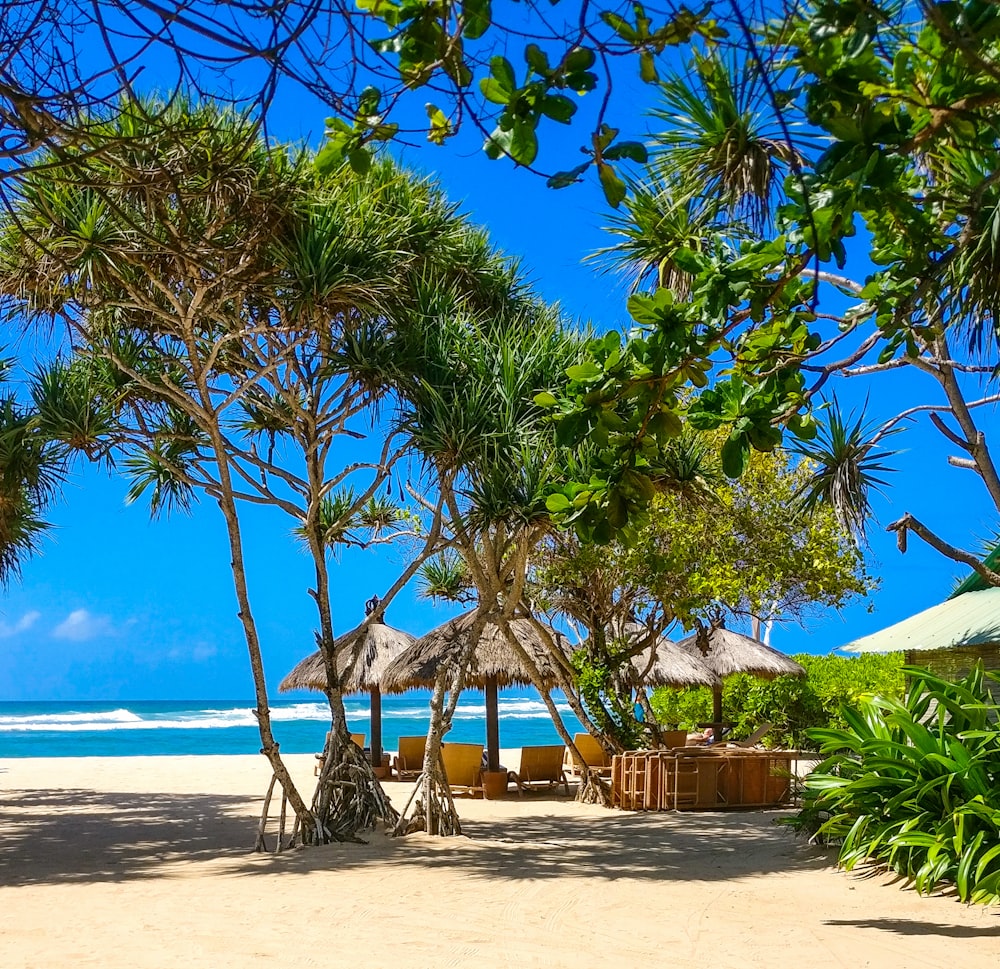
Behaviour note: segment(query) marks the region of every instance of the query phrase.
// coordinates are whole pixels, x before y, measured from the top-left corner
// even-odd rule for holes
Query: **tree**
[[[401,824],[418,824],[429,833],[448,834],[460,832],[460,824],[439,766],[440,741],[448,729],[472,657],[487,622],[497,624],[547,705],[556,728],[572,749],[572,742],[535,662],[512,633],[510,619],[531,614],[524,597],[528,563],[535,547],[551,524],[545,501],[546,484],[562,469],[549,422],[532,398],[577,358],[579,342],[553,311],[528,295],[520,301],[512,301],[505,313],[436,322],[421,342],[424,368],[419,381],[401,382],[401,423],[424,464],[429,490],[440,495],[444,513],[443,534],[450,553],[423,573],[432,592],[478,602],[464,651],[440,675],[431,703],[431,723],[422,775],[418,781],[421,803],[416,821],[405,817]],[[568,695],[572,697],[572,670],[549,640],[554,666],[564,667]],[[593,784],[583,784],[584,797],[593,792]]]
[[[185,506],[201,492],[216,501],[227,523],[237,599],[253,671],[263,749],[296,816],[296,836],[307,842],[349,837],[376,818],[395,818],[366,760],[351,745],[337,676],[327,552],[357,516],[380,517],[371,505],[400,457],[390,434],[376,456],[328,469],[336,440],[364,436],[352,428],[392,389],[377,379],[379,367],[393,357],[401,313],[443,310],[468,292],[489,303],[506,292],[507,274],[480,234],[467,228],[435,189],[383,163],[360,177],[346,167],[318,178],[305,155],[267,148],[251,118],[180,103],[150,116],[141,104],[128,104],[105,125],[110,137],[99,153],[69,153],[54,181],[44,165],[25,185],[1,243],[3,292],[29,320],[55,318],[67,326],[80,363],[52,368],[49,382],[60,391],[45,409],[46,419],[69,438],[65,403],[82,381],[94,379],[102,391],[94,405],[104,414],[78,446],[124,450],[136,497],[148,489],[153,511]],[[261,647],[250,607],[238,506],[242,501],[271,505],[292,516],[311,553],[316,575],[317,638],[327,666],[333,740],[310,811],[290,780],[270,729]],[[388,601],[420,565],[419,556],[384,598]],[[433,526],[424,543],[429,552],[438,540]],[[360,476],[365,484],[354,494],[346,484]],[[90,137],[100,146],[100,126]]]
[[[657,286],[638,292],[628,302],[637,330],[626,342],[614,335],[593,342],[590,362],[574,372],[570,391],[557,406],[563,436],[570,441],[611,434],[597,488],[585,485],[593,500],[564,514],[587,536],[605,539],[654,493],[665,446],[685,423],[699,430],[724,429],[723,470],[734,478],[745,472],[752,452],[776,449],[789,431],[815,459],[833,451],[853,462],[826,481],[855,481],[860,487],[838,488],[840,495],[862,501],[887,455],[881,444],[887,433],[923,412],[961,453],[950,462],[979,476],[993,504],[1000,510],[1000,480],[978,415],[1000,398],[982,385],[996,369],[995,237],[990,230],[996,209],[995,148],[1000,86],[993,70],[995,7],[981,4],[923,8],[922,20],[912,6],[818,3],[795,11],[748,53],[760,79],[758,110],[771,112],[784,134],[783,158],[790,171],[780,191],[773,182],[768,204],[771,218],[735,232],[728,216],[753,195],[753,179],[707,198],[702,189],[725,184],[707,174],[703,152],[700,183],[675,179],[661,191],[663,165],[691,147],[690,120],[664,140],[659,166],[650,169],[650,188],[664,209],[710,209],[695,243],[654,237],[637,222],[626,256],[635,259],[639,241],[647,244],[641,256],[647,266],[671,265],[686,275],[686,291]],[[843,447],[810,446],[832,381],[872,376],[903,368],[926,374],[940,387],[941,402],[916,401],[869,435],[859,435],[843,421],[826,434],[843,438]],[[1000,574],[906,513],[891,526],[904,542],[911,532],[996,585]],[[847,242],[864,224],[875,268],[864,266],[858,279],[849,275]],[[745,121],[730,110],[728,127],[735,132]],[[841,506],[842,519],[857,522],[860,516]],[[710,76],[727,67],[718,57]]]
[[[754,454],[741,478],[728,482],[719,470],[719,435],[679,438],[674,457],[675,486],[653,497],[647,516],[626,541],[600,547],[580,542],[571,532],[553,532],[534,561],[532,597],[541,607],[567,615],[582,628],[583,647],[578,657],[579,685],[591,714],[603,731],[631,749],[656,721],[632,673],[631,659],[676,622],[685,627],[725,620],[761,625],[784,621],[803,621],[816,606],[839,607],[873,587],[858,549],[828,507],[805,508],[801,494],[811,475],[806,465],[792,468],[784,454]],[[644,707],[646,722],[635,721],[636,701]]]
[[[19,576],[25,559],[37,551],[39,540],[48,526],[42,517],[45,508],[58,492],[65,473],[65,451],[46,435],[34,407],[21,403],[13,393],[3,392],[0,396],[0,585],[6,585],[10,580]],[[0,360],[0,385],[7,380],[10,363]]]

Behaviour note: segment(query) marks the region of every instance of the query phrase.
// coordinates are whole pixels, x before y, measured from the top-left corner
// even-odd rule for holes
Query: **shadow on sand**
[[[932,936],[958,938],[1000,937],[1000,925],[968,926],[901,919],[875,919],[855,920],[826,920],[823,924],[833,926],[846,926],[879,930],[903,936]]]
[[[609,879],[703,880],[830,867],[832,856],[773,823],[783,812],[689,814],[604,812],[586,817],[552,815],[540,799],[537,811],[502,820],[465,820],[463,838],[433,839],[420,835],[396,840],[373,834],[369,844],[339,844],[269,855],[251,853],[260,801],[214,795],[110,793],[83,789],[6,791],[0,795],[0,885],[79,883],[170,877],[171,865],[222,861],[229,875],[362,868],[373,864],[461,869],[464,877],[555,878],[571,873]]]

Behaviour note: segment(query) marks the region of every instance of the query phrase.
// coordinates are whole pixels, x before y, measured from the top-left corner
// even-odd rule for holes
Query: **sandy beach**
[[[263,757],[202,757],[0,759],[0,966],[10,969],[59,969],[71,966],[110,969],[349,966],[398,968],[451,966],[592,967],[653,965],[751,969],[797,964],[819,967],[995,967],[1000,949],[1000,908],[965,907],[948,896],[921,898],[884,876],[862,878],[836,872],[830,855],[773,823],[781,812],[640,814],[606,810],[539,793],[497,801],[460,800],[467,836],[457,839],[373,837],[368,845],[336,845],[263,856],[249,852],[269,774]],[[312,794],[312,756],[288,757],[297,780]],[[400,807],[410,785],[391,783],[387,788]]]

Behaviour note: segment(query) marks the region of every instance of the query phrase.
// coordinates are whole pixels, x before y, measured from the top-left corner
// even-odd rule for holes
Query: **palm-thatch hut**
[[[396,689],[386,686],[385,675],[387,667],[403,652],[415,642],[415,636],[381,622],[372,622],[367,628],[360,626],[335,640],[338,662],[338,673],[342,690],[345,694],[368,692],[370,699],[371,740],[370,747],[372,765],[378,769],[382,766],[381,692],[402,692],[404,688]],[[279,691],[286,692],[297,689],[309,689],[325,692],[328,685],[322,653],[317,650],[294,667],[279,684]]]
[[[631,657],[631,664],[635,672],[635,682],[638,686],[659,687],[675,687],[708,686],[714,688],[719,684],[719,678],[704,662],[701,658],[662,635],[655,638],[653,642]],[[646,627],[636,623],[630,623],[625,628],[625,635],[636,644],[650,635]]]
[[[736,673],[747,673],[765,679],[772,679],[781,675],[806,676],[804,668],[785,654],[756,639],[720,626],[712,626],[709,630],[702,629],[679,641],[678,646],[699,658],[719,678],[713,688],[713,724],[717,729],[722,723],[722,681],[727,677]]]
[[[488,622],[471,657],[466,677],[466,686],[484,690],[486,701],[486,745],[490,771],[499,770],[499,732],[498,691],[501,686],[533,685],[532,677],[498,625]],[[450,664],[456,662],[466,647],[475,619],[476,611],[472,610],[447,621],[418,639],[392,662],[386,671],[384,682],[396,691],[433,686],[440,672]],[[510,627],[518,642],[531,658],[541,675],[544,684],[556,689],[559,682],[555,659],[534,624],[526,618],[510,619]],[[550,628],[549,634],[557,648],[568,661],[572,650],[566,637]]]

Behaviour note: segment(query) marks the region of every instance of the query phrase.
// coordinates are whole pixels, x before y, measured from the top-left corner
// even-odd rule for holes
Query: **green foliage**
[[[884,655],[868,654],[856,657],[797,655],[792,657],[806,669],[807,677],[782,676],[768,681],[744,673],[725,678],[723,689],[723,710],[734,725],[732,735],[734,739],[746,737],[763,722],[771,722],[772,728],[763,740],[766,745],[794,749],[818,749],[818,742],[809,735],[813,728],[844,728],[848,724],[842,711],[844,706],[855,704],[863,695],[872,693],[891,698],[902,698],[904,688],[902,653]],[[650,698],[660,723],[688,728],[712,719],[712,694],[707,687],[681,690],[660,688]]]
[[[943,884],[953,884],[960,900],[981,903],[1000,901],[1000,728],[996,719],[1000,711],[985,686],[981,663],[967,676],[952,684],[918,668],[905,668],[912,683],[904,701],[880,696],[861,697],[854,708],[844,708],[845,728],[813,730],[812,735],[827,758],[805,781],[805,806],[793,823],[839,845],[839,863],[849,871],[859,864],[872,863],[898,871],[918,892],[930,893]]]
[[[426,105],[430,141],[440,144],[457,134],[465,118],[487,135],[482,148],[490,159],[509,158],[518,166],[535,166],[544,130],[548,123],[572,125],[583,96],[612,86],[610,66],[625,56],[634,58],[639,76],[649,84],[658,80],[656,58],[666,50],[700,36],[712,41],[726,34],[710,17],[711,7],[649,12],[642,3],[632,3],[627,13],[616,8],[592,10],[582,31],[574,5],[547,4],[544,13],[529,6],[513,15],[487,0],[430,3],[419,0],[359,0],[341,28],[351,35],[355,60],[380,77],[383,90],[367,88],[354,98],[340,96],[344,116],[329,119],[319,162],[325,167],[347,162],[360,172],[370,163],[368,144],[396,137],[397,125],[388,121],[390,108],[413,91],[432,88],[439,103]],[[558,189],[572,184],[593,168],[610,205],[619,205],[627,190],[617,165],[623,161],[646,161],[646,147],[638,141],[617,141],[618,129],[606,124],[602,106],[583,152],[588,160],[548,176],[548,186]]]
[[[817,437],[819,390],[830,378],[913,365],[937,378],[956,414],[960,395],[977,393],[966,373],[995,373],[1000,313],[1000,183],[995,177],[1000,121],[1000,83],[990,66],[1000,55],[1000,9],[994,4],[907,5],[817,1],[788,8],[785,21],[762,28],[760,46],[741,60],[694,50],[686,73],[667,79],[648,171],[611,230],[620,238],[617,255],[648,288],[628,301],[636,327],[623,339],[594,341],[588,349],[595,371],[576,376],[551,407],[565,441],[594,445],[593,482],[579,482],[588,499],[562,512],[584,538],[616,534],[644,511],[643,490],[624,486],[627,475],[655,484],[667,436],[683,424],[726,432],[722,468],[732,478],[745,473],[752,451],[770,451],[789,438],[801,443]],[[826,475],[813,494],[835,505],[860,536],[884,462],[868,436],[835,415],[815,447],[804,446]],[[876,270],[857,280],[842,276],[850,238],[864,227]],[[960,446],[976,449],[977,430],[962,416]],[[989,470],[983,475],[995,504],[1000,498]],[[915,413],[928,407],[907,401],[898,409]],[[938,428],[954,441],[957,436],[934,416]],[[819,307],[835,286],[838,297]]]
[[[797,496],[806,479],[805,471],[790,469],[783,454],[751,454],[747,472],[737,481],[725,481],[719,470],[719,435],[694,435],[689,432],[671,442],[659,488],[640,523],[633,522],[627,542],[616,541],[599,548],[566,535],[555,536],[537,559],[536,593],[592,630],[617,625],[658,608],[668,620],[710,620],[714,615],[802,617],[818,605],[840,607],[854,597],[868,593],[874,583],[865,570],[861,555],[827,508],[804,511]],[[547,497],[548,510],[568,521],[586,504],[586,491],[568,488]]]
[[[36,410],[19,402],[13,393],[0,392],[0,587],[20,574],[24,560],[37,551],[40,538],[48,526],[42,517],[43,509],[55,498],[65,474],[65,449],[51,435]],[[7,378],[8,362],[0,359],[0,387]]]
[[[624,750],[637,749],[642,745],[642,725],[636,718],[633,698],[630,689],[622,689],[619,679],[620,668],[629,663],[629,654],[627,644],[606,643],[599,656],[585,649],[578,650],[572,658],[576,675],[575,682],[582,700],[591,718],[603,734],[613,738]]]

